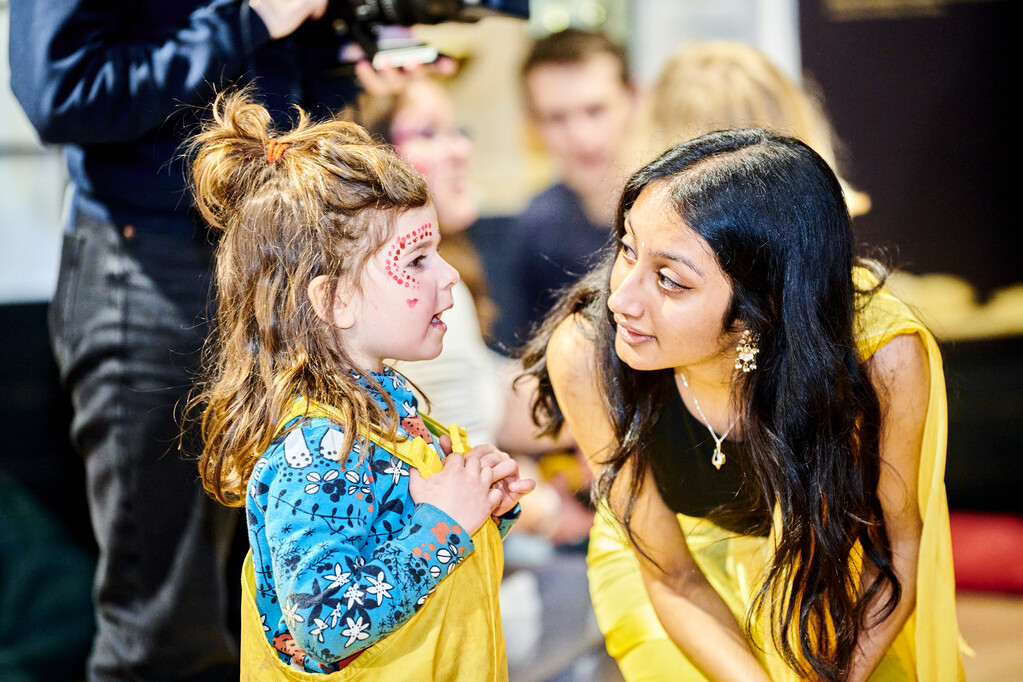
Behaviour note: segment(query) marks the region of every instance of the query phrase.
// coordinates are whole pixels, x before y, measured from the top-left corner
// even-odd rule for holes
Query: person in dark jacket
[[[633,162],[630,134],[636,115],[638,102],[625,47],[603,32],[570,28],[535,40],[522,64],[521,77],[529,120],[558,168],[559,180],[531,200],[496,246],[482,249],[489,270],[497,281],[491,286],[500,315],[493,334],[493,344],[504,352],[513,352],[529,338],[532,327],[543,319],[560,291],[598,263],[611,238],[614,204]],[[501,250],[493,257],[495,247]]]
[[[190,0],[140,3],[132,0],[12,0],[10,10],[11,88],[44,142],[64,145],[71,182],[59,281],[49,314],[53,348],[75,409],[70,438],[84,456],[91,518],[100,556],[93,587],[98,626],[87,670],[90,679],[238,679],[237,650],[229,628],[228,601],[238,588],[227,583],[229,551],[239,512],[218,505],[202,491],[190,448],[179,446],[175,407],[188,392],[206,329],[211,239],[192,208],[179,146],[217,88],[254,82],[264,103],[284,117],[293,103],[318,112],[340,109],[355,93],[354,80],[328,78],[318,61],[335,53],[336,36],[323,16],[328,0]]]

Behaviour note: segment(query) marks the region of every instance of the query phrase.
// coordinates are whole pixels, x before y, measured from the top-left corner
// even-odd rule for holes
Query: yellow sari
[[[918,475],[918,506],[923,525],[917,568],[916,608],[870,679],[877,682],[919,680],[939,682],[964,679],[955,606],[955,591],[947,501],[943,482],[947,439],[947,407],[942,363],[936,341],[908,307],[884,288],[874,294],[857,318],[857,347],[865,359],[898,334],[918,334],[926,349],[930,372],[930,389]],[[616,660],[626,680],[701,680],[705,678],[665,633],[646,594],[636,558],[619,525],[606,508],[599,513],[591,533],[588,557],[590,589],[598,623],[606,639],[607,650]],[[761,572],[771,558],[772,539],[736,535],[704,519],[677,515],[689,548],[704,574],[742,624],[760,582]],[[752,635],[764,646],[755,652],[773,681],[799,679],[773,647],[766,622]],[[853,275],[860,290],[872,287],[877,281],[865,270],[857,268]]]

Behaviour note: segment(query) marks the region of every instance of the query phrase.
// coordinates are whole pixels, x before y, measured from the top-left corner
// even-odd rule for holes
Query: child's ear
[[[334,301],[328,301],[328,276],[320,275],[313,278],[307,287],[307,295],[316,314],[322,321],[333,327],[341,329],[348,329],[354,325],[354,315],[351,307],[344,302],[344,297],[335,292]]]

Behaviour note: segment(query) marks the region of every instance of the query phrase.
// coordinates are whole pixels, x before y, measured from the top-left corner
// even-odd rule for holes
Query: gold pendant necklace
[[[726,458],[722,450],[722,444],[725,439],[737,422],[738,418],[738,414],[734,417],[732,422],[726,431],[719,438],[705,416],[693,391],[689,385],[683,372],[679,369],[678,372],[683,384],[692,397],[693,403],[703,423],[708,429],[715,443],[715,448],[711,460],[712,465],[718,470],[725,464]]]

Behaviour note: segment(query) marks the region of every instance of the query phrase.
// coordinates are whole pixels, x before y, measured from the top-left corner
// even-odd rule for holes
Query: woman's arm
[[[602,461],[610,451],[614,438],[613,432],[602,397],[602,390],[598,381],[595,360],[595,348],[582,325],[587,324],[575,315],[562,321],[552,334],[546,350],[547,369],[554,393],[565,420],[565,426],[586,458],[595,473],[599,473]]]
[[[893,555],[893,567],[902,588],[902,597],[892,614],[882,622],[862,631],[849,680],[865,680],[883,657],[915,608],[918,558],[922,527],[918,503],[918,473],[930,383],[927,356],[922,342],[917,335],[899,335],[878,350],[868,363],[868,369],[881,401],[883,420],[881,439],[881,457],[882,465],[878,490]],[[868,624],[875,622],[887,593],[882,594],[868,617]],[[868,565],[862,580],[866,586],[876,575],[876,571]]]
[[[647,477],[630,524],[643,549],[636,552],[648,594],[660,621],[672,640],[706,675],[716,680],[768,680],[767,676],[754,656],[746,635],[726,605],[704,576],[689,551],[676,516],[662,501],[652,480]],[[613,442],[613,433],[601,395],[594,362],[595,349],[575,318],[568,318],[556,329],[547,348],[547,366],[553,388],[567,425],[593,466],[597,469]],[[609,501],[616,512],[621,513],[630,486],[628,480],[619,480],[613,490],[618,494]]]
[[[708,678],[716,680],[756,681],[769,679],[753,652],[748,637],[726,604],[707,580],[689,550],[675,514],[666,506],[658,493],[652,477],[648,472],[630,524],[641,547],[635,551],[650,600],[664,629],[675,643]],[[617,511],[625,501],[623,496],[611,502]],[[623,481],[615,488],[625,494],[626,488]]]

